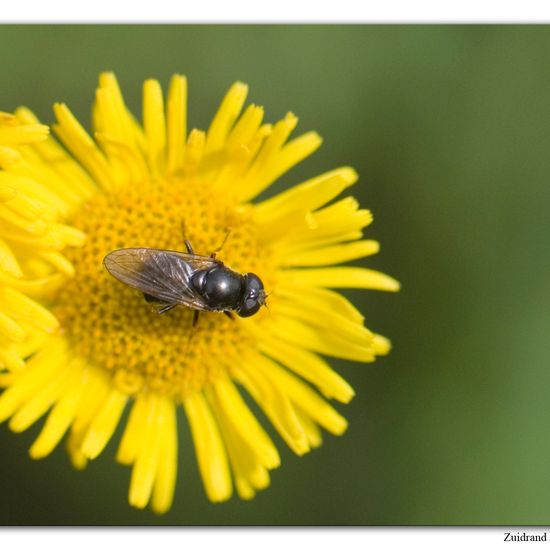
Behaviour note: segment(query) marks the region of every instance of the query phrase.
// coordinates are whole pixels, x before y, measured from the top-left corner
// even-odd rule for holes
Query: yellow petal
[[[111,387],[109,383],[109,378],[104,371],[93,367],[84,368],[82,383],[86,385],[86,390],[78,407],[75,419],[71,428],[71,442],[74,449],[78,449],[79,453],[86,458],[81,451],[81,445],[84,438],[91,423],[99,413],[103,405],[107,400]]]
[[[92,176],[103,188],[108,189],[113,187],[114,182],[111,176],[110,169],[107,161],[92,139],[69,110],[65,104],[54,104],[54,112],[58,121],[53,127],[58,136],[68,149],[89,172]]]
[[[282,265],[289,266],[309,267],[331,265],[347,262],[375,254],[379,251],[379,245],[377,241],[371,240],[365,240],[354,242],[322,247],[289,255],[283,258]]]
[[[141,181],[147,181],[151,175],[145,159],[137,148],[128,146],[128,143],[117,140],[111,136],[96,131],[95,137],[97,141],[110,158],[113,165],[113,170],[118,171],[118,179],[124,184],[130,184]]]
[[[298,303],[307,303],[311,308],[315,308],[318,311],[327,309],[332,311],[341,316],[346,318],[355,323],[363,323],[364,317],[358,309],[346,298],[340,294],[329,289],[323,288],[306,287],[302,285],[289,285],[277,289],[277,293],[290,300],[294,300]]]
[[[263,108],[255,105],[250,105],[245,112],[240,118],[231,131],[227,140],[227,147],[229,151],[237,149],[244,144],[245,148],[251,141],[259,130],[264,114]]]
[[[232,486],[226,452],[217,426],[204,397],[201,393],[195,393],[185,398],[183,403],[190,426],[196,452],[199,468],[208,498],[213,502],[219,502],[229,499],[232,493]]]
[[[164,115],[164,107],[162,90],[158,81],[150,79],[145,81],[143,88],[143,112],[144,128],[147,141],[147,150],[150,168],[153,174],[159,173],[163,170],[165,162],[166,134],[166,125]]]
[[[97,189],[96,183],[86,173],[82,168],[51,135],[47,140],[39,142],[33,144],[33,149],[42,160],[41,165],[46,165],[56,172],[60,180],[69,184],[71,189],[77,192],[83,198],[89,198]],[[28,108],[17,108],[16,115],[18,119],[25,123],[39,123],[37,118]]]
[[[16,378],[9,388],[4,391],[0,397],[0,421],[3,421],[13,415],[18,408],[39,391],[40,388],[66,367],[67,361],[67,345],[64,339],[60,338],[51,338],[47,345],[38,353],[28,360],[25,368],[18,372]]]
[[[50,294],[52,291],[57,290],[64,281],[64,276],[58,273],[43,277],[26,280],[24,279],[11,278],[3,272],[0,272],[0,283],[5,284],[4,288],[10,286],[13,291],[26,294],[29,298],[42,298]],[[40,323],[46,321],[50,326],[54,327],[53,316],[48,312],[50,319],[46,320],[46,315],[24,318],[28,323],[36,326]],[[14,311],[10,312],[16,319],[19,314]],[[44,331],[53,332],[53,329],[47,329],[44,325]],[[37,307],[36,313],[38,313],[39,304],[35,303]],[[27,267],[31,268],[31,263],[29,260]],[[55,329],[58,325],[56,319],[55,321]],[[39,261],[35,258],[34,261]],[[41,267],[44,264],[40,263]]]
[[[69,366],[48,380],[31,396],[23,403],[21,407],[12,417],[9,424],[10,429],[15,432],[22,432],[32,425],[37,420],[46,413],[49,408],[53,405],[60,395],[72,381],[71,373]]]
[[[206,140],[205,153],[209,154],[220,149],[224,146],[227,136],[243,107],[248,91],[248,86],[240,82],[235,82],[231,87],[225,96],[208,130]]]
[[[174,75],[171,80],[168,96],[167,105],[167,125],[168,169],[171,173],[181,170],[184,164],[185,149],[185,145],[187,133],[187,81],[184,76]]]
[[[366,362],[372,362],[375,358],[374,350],[372,346],[372,340],[363,344],[358,344],[342,338],[337,335],[332,331],[321,330],[312,328],[301,322],[287,317],[276,318],[273,315],[270,325],[270,332],[274,337],[306,349],[329,356],[338,357],[355,361]]]
[[[270,176],[270,172],[277,163],[278,155],[284,143],[297,124],[297,119],[292,113],[288,113],[283,120],[279,121],[273,128],[273,130],[262,146],[254,162],[247,173],[245,177],[239,184],[239,197],[242,202],[247,201],[253,198],[267,186],[266,182]]]
[[[285,392],[285,388],[276,385],[257,371],[257,365],[268,360],[262,356],[257,354],[242,364],[242,368],[247,374],[240,380],[263,410],[286,443],[298,455],[302,455],[310,450],[306,436],[293,407]]]
[[[373,335],[371,331],[364,327],[362,322],[353,321],[337,312],[332,310],[324,304],[319,304],[313,301],[307,300],[307,296],[300,299],[290,299],[274,296],[270,303],[271,311],[279,315],[299,320],[306,324],[335,335],[343,340],[354,344],[371,347]]]
[[[127,401],[127,396],[113,386],[98,413],[92,421],[83,440],[81,447],[82,453],[89,459],[94,459],[100,454],[112,436],[119,422],[122,413]]]
[[[148,393],[140,393],[137,397],[131,409],[128,421],[118,448],[116,459],[121,464],[129,465],[134,462],[139,450],[141,443],[142,427],[147,421],[148,402],[150,398]]]
[[[4,239],[0,239],[0,269],[13,276],[19,278],[23,276],[21,268],[11,248]]]
[[[177,459],[177,438],[176,411],[174,404],[166,400],[165,404],[166,412],[162,425],[158,428],[161,430],[161,439],[159,453],[158,471],[154,486],[151,504],[154,512],[160,514],[164,513],[171,507],[173,499],[176,480],[178,462]]]
[[[264,224],[283,217],[293,210],[316,210],[337,196],[346,188],[356,182],[358,175],[352,168],[344,167],[323,174],[311,179],[260,203],[255,208],[255,216],[260,224]]]
[[[0,126],[0,143],[15,145],[20,145],[45,140],[49,134],[49,130],[48,126],[37,124],[30,124],[26,125],[19,125],[11,127]]]
[[[374,350],[377,355],[384,355],[388,354],[391,349],[391,344],[390,340],[381,335],[375,334],[373,340],[373,346]]]
[[[57,269],[62,273],[68,276],[74,276],[75,270],[73,264],[64,256],[58,252],[43,252],[37,255],[45,260]]]
[[[309,285],[314,286],[337,288],[358,288],[382,290],[395,292],[399,290],[400,286],[399,282],[389,276],[377,271],[365,268],[355,267],[336,267],[332,268],[290,269],[281,273],[284,279],[292,283],[299,283],[305,286]]]
[[[215,417],[219,426],[231,465],[236,487],[240,497],[246,499],[252,498],[255,494],[255,489],[262,489],[268,486],[270,478],[266,468],[262,465],[261,460],[251,443],[242,437],[236,426],[228,419],[213,391],[208,391],[206,394]]]
[[[20,371],[25,367],[25,363],[20,354],[17,353],[17,351],[13,345],[9,346],[6,346],[0,349],[0,367],[8,370],[14,372]]]
[[[59,215],[66,217],[76,208],[80,206],[84,197],[81,192],[57,174],[53,167],[45,163],[34,149],[26,149],[23,159],[10,169],[9,173],[18,190],[37,203],[35,207],[38,213],[43,213],[44,217],[51,221],[55,221]]]
[[[0,309],[0,334],[6,337],[7,339],[20,342],[23,341],[26,335],[26,331],[16,322],[10,317],[4,313]]]
[[[166,414],[165,400],[160,396],[150,394],[146,407],[145,417],[146,421],[140,427],[141,431],[139,448],[132,471],[129,493],[129,504],[138,508],[144,508],[149,501],[152,491],[158,465],[162,428],[162,424]]]
[[[204,132],[194,129],[190,132],[186,148],[186,152],[184,170],[186,175],[191,175],[195,173],[200,165],[202,159],[206,136]]]
[[[100,74],[98,91],[106,98],[108,98],[105,111],[101,113],[102,117],[102,127],[97,129],[107,132],[115,138],[120,140],[137,149],[140,143],[143,139],[131,114],[126,107],[118,82],[115,76],[112,72],[104,72]]]
[[[45,424],[29,451],[32,458],[39,459],[49,455],[57,445],[74,420],[78,406],[84,387],[80,379],[76,378],[75,382],[54,406],[52,410],[49,414]]]
[[[249,443],[251,447],[255,450],[262,464],[269,469],[277,467],[280,463],[280,459],[276,449],[269,437],[265,432],[249,409],[232,382],[226,377],[222,377],[213,385],[213,389],[219,404],[225,416],[231,423],[243,439]]]
[[[302,409],[313,419],[330,432],[336,435],[340,435],[347,429],[347,421],[342,416],[314,391],[292,374],[278,366],[271,361],[270,364],[265,363],[259,367],[265,375],[273,379],[274,382],[284,387],[287,394],[294,403]]]
[[[315,132],[307,132],[284,145],[276,156],[265,170],[255,186],[254,195],[255,196],[265,189],[286,172],[316,151],[322,145],[322,138]]]
[[[298,405],[295,409],[298,418],[306,434],[308,441],[312,448],[318,448],[322,443],[322,435],[321,431],[316,423],[305,413],[302,410]]]
[[[289,344],[279,339],[264,339],[260,344],[261,348],[265,353],[318,387],[321,392],[328,398],[334,398],[342,402],[347,403],[352,399],[355,393],[352,387],[338,374],[330,367],[326,361],[316,354],[299,347],[295,345]]]
[[[45,308],[21,292],[6,286],[0,290],[1,303],[1,307],[3,311],[14,318],[23,320],[29,324],[47,332],[52,333],[58,328],[59,324],[56,318]]]

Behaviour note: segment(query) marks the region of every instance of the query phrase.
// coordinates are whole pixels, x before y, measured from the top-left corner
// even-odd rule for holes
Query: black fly
[[[232,311],[243,317],[248,317],[255,314],[265,302],[266,295],[263,284],[259,277],[252,273],[240,274],[225,266],[223,262],[215,258],[215,254],[203,256],[194,253],[189,241],[185,241],[187,253],[167,250],[146,248],[128,248],[115,250],[107,255],[103,261],[105,267],[110,274],[120,281],[142,292],[146,300],[153,304],[158,313],[164,313],[179,305],[187,306],[195,311],[194,323],[195,325],[200,311],[223,312],[230,316]]]

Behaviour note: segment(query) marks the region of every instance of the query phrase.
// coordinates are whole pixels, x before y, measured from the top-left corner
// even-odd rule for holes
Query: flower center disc
[[[143,294],[113,278],[103,266],[103,259],[111,251],[122,248],[156,248],[186,252],[184,240],[190,240],[196,254],[208,255],[220,246],[229,230],[229,238],[216,257],[238,272],[255,272],[262,277],[265,253],[259,249],[253,225],[244,215],[218,197],[207,193],[198,182],[177,180],[155,182],[124,188],[108,194],[99,194],[81,209],[71,223],[87,234],[84,247],[66,250],[66,255],[75,267],[75,274],[57,294],[55,312],[76,353],[87,361],[112,372],[119,388],[129,395],[145,388],[164,392],[178,399],[216,379],[218,373],[236,357],[246,352],[250,342],[237,323],[221,313],[201,312],[197,325],[193,327],[193,310],[184,306],[179,306],[167,313],[159,314],[145,301]]]

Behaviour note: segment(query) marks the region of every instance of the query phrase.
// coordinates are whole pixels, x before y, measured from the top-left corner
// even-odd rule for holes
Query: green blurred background
[[[39,427],[17,436],[0,426],[0,524],[193,524],[198,525],[361,524],[550,524],[550,271],[550,27],[538,26],[128,26],[0,26],[0,109],[10,111],[22,103],[32,108],[44,122],[52,123],[51,104],[63,100],[87,125],[98,72],[108,69],[116,71],[129,106],[139,115],[142,80],[156,76],[165,86],[173,72],[185,73],[190,81],[190,125],[205,128],[227,87],[238,78],[250,84],[250,100],[266,107],[267,120],[274,121],[290,109],[300,117],[299,131],[317,130],[325,139],[322,149],[283,179],[278,189],[339,165],[352,165],[362,177],[352,191],[376,217],[366,236],[380,240],[383,251],[363,264],[391,273],[404,284],[398,295],[369,292],[349,292],[366,315],[368,326],[392,338],[394,351],[373,365],[332,362],[356,388],[357,396],[348,406],[337,406],[351,420],[348,432],[340,439],[328,435],[322,448],[302,458],[294,457],[276,437],[284,465],[273,473],[271,487],[249,502],[208,503],[201,486],[186,422],[182,419],[180,470],[173,509],[163,517],[132,509],[126,504],[130,470],[114,463],[115,443],[83,472],[73,471],[62,447],[42,462],[31,461],[26,452]]]

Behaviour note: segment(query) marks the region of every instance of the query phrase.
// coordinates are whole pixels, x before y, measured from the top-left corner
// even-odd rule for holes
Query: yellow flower
[[[360,288],[396,291],[399,283],[384,274],[361,267],[333,266],[378,252],[378,243],[362,239],[362,231],[373,219],[351,196],[332,201],[358,179],[352,168],[341,168],[313,178],[266,200],[256,198],[283,174],[317,149],[322,140],[314,131],[287,141],[298,120],[290,113],[275,125],[263,124],[263,108],[251,104],[242,112],[248,87],[238,82],[229,89],[207,132],[194,129],[187,135],[185,77],[173,76],[165,105],[159,83],[148,79],[143,87],[143,126],[127,110],[114,75],[101,74],[93,111],[94,138],[87,133],[64,104],[56,104],[53,129],[63,146],[54,140],[26,108],[0,119],[0,277],[2,297],[0,304],[1,422],[8,419],[11,430],[22,431],[47,414],[46,422],[29,452],[34,459],[48,455],[68,432],[66,442],[73,464],[79,468],[100,454],[112,436],[127,405],[131,409],[117,453],[118,462],[133,466],[129,494],[129,504],[141,508],[150,503],[154,511],[164,513],[171,506],[176,479],[177,445],[176,407],[183,405],[191,430],[201,475],[208,498],[216,502],[230,498],[234,485],[240,497],[247,499],[269,484],[269,471],[280,464],[277,449],[242,397],[243,389],[255,400],[291,449],[300,456],[321,443],[320,427],[337,436],[346,430],[346,421],[326,400],[349,401],[355,393],[321,356],[368,362],[389,351],[389,342],[363,326],[363,316],[346,298],[329,288]],[[196,253],[208,255],[228,237],[218,257],[235,271],[258,273],[269,293],[268,306],[252,317],[231,319],[219,313],[203,313],[194,327],[192,310],[183,306],[159,316],[140,293],[112,278],[101,264],[106,254],[118,248],[140,247],[184,250],[184,238],[191,242]]]
[[[23,159],[20,150],[21,146],[45,141],[49,131],[48,127],[34,122],[27,123],[10,114],[0,112],[0,167],[6,171],[0,171],[0,366],[15,371],[25,366],[18,349],[25,349],[29,332],[52,333],[58,328],[58,321],[48,310],[31,298],[42,289],[58,282],[60,276],[54,273],[42,278],[39,274],[46,264],[68,269],[69,265],[57,251],[70,243],[73,230],[58,224],[49,203],[54,200],[60,202],[52,193],[38,184],[47,174],[41,175],[33,181],[29,176],[27,159]],[[24,278],[24,272],[36,274],[34,278]],[[57,246],[51,246],[53,240],[57,240]],[[49,230],[49,238],[44,237]]]

